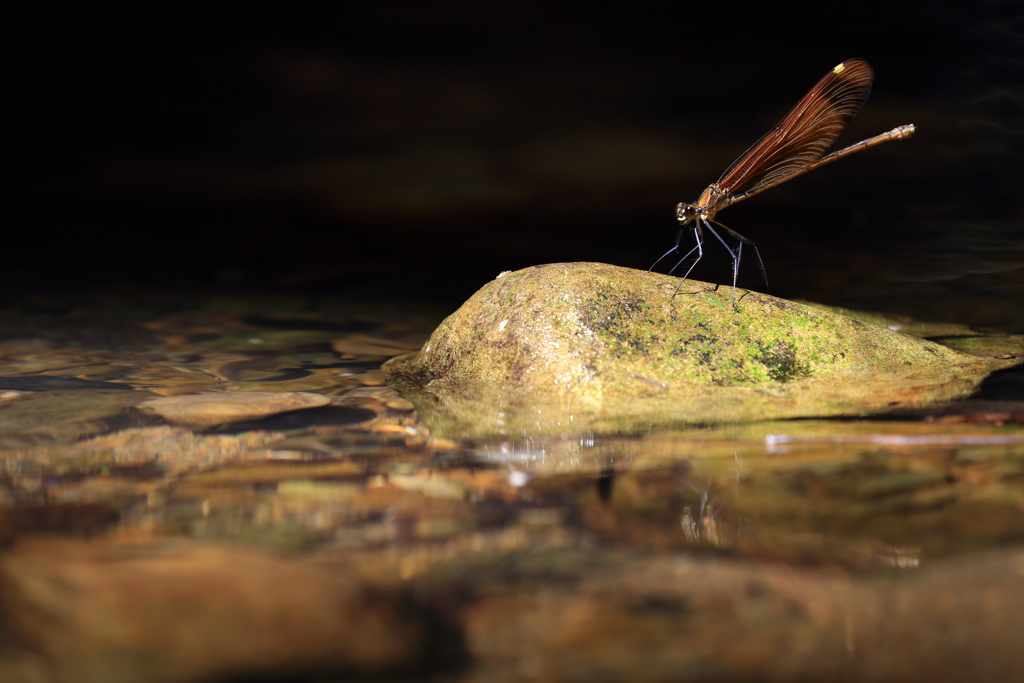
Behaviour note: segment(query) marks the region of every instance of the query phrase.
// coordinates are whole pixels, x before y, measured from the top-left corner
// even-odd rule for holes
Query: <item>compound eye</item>
[[[686,223],[695,219],[696,215],[696,209],[694,206],[683,203],[677,204],[677,218],[679,222]]]

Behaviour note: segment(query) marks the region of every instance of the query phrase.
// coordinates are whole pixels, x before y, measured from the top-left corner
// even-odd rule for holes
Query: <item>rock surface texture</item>
[[[898,408],[925,406],[969,395],[988,373],[1020,362],[966,354],[938,344],[822,309],[750,291],[732,289],[688,280],[673,297],[679,278],[594,263],[539,265],[502,276],[484,286],[441,324],[420,352],[392,359],[383,368],[388,382],[414,402],[435,429],[446,435],[537,434],[585,430],[642,430],[655,425],[759,420],[797,417],[872,414]]]

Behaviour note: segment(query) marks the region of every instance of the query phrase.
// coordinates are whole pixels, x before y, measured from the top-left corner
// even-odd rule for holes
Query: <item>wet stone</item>
[[[113,473],[124,467],[155,467],[173,473],[220,466],[233,461],[244,462],[266,458],[266,447],[283,438],[280,433],[248,432],[237,435],[216,435],[198,434],[187,428],[167,425],[157,425],[148,427],[124,429],[105,435],[84,440],[70,447],[58,448],[36,448],[32,453],[37,461],[52,469],[70,473],[94,472],[102,467]]]
[[[295,666],[349,677],[416,671],[442,635],[421,614],[405,607],[397,600],[367,593],[355,577],[311,564],[272,557],[242,549],[178,543],[92,544],[38,542],[22,545],[17,553],[0,559],[0,589],[6,597],[5,624],[19,634],[19,641],[27,646],[25,656],[0,658],[0,677],[6,681],[179,681],[212,680],[231,674],[280,672],[284,681],[293,678],[287,673]],[[28,655],[28,651],[47,653],[43,657]]]
[[[7,358],[19,356],[35,355],[44,354],[54,348],[55,344],[49,340],[39,339],[8,339],[0,342],[0,358]]]
[[[967,562],[950,563],[916,571],[912,581],[893,576],[867,578],[773,566],[740,564],[707,557],[654,556],[631,559],[594,553],[589,558],[576,551],[508,555],[491,563],[447,568],[463,585],[477,580],[473,597],[463,608],[470,654],[478,664],[463,680],[469,682],[528,680],[556,681],[859,680],[925,681],[940,680],[1017,680],[1024,676],[1024,663],[1015,651],[1024,619],[1020,610],[998,608],[1001,603],[1024,599],[1024,584],[1018,579],[1024,557],[1013,550]],[[436,591],[443,585],[444,569],[436,567],[431,574]],[[431,594],[431,581],[420,579],[422,593]],[[521,577],[507,577],[518,559]],[[533,590],[514,590],[510,585],[539,585]],[[551,580],[562,572],[569,574],[561,581]]]
[[[107,502],[62,502],[37,505],[17,506],[0,510],[0,541],[28,533],[53,532],[77,535],[92,535],[110,526],[119,519],[118,511]]]
[[[724,287],[688,280],[675,294],[679,279],[591,262],[537,266],[508,274],[487,284],[441,324],[421,352],[392,359],[381,367],[389,384],[411,400],[434,430],[448,436],[634,431],[679,424],[882,413],[893,409],[933,405],[970,395],[989,373],[1021,363],[1021,359],[968,355],[916,337],[818,308],[752,292]]]
[[[870,313],[805,301],[800,301],[806,305],[837,313],[853,319],[901,332],[917,337],[935,340],[939,338],[979,338],[979,332],[966,325],[954,323],[931,323],[919,321],[909,317],[899,315]],[[1011,335],[995,335],[995,338],[1005,338]],[[986,339],[990,335],[980,335]]]
[[[317,394],[290,392],[273,393],[267,392],[213,392],[211,393],[167,397],[147,401],[139,407],[157,414],[171,423],[199,427],[209,427],[242,420],[246,420],[285,412],[328,405],[331,398]]]
[[[378,413],[366,409],[343,406],[326,405],[272,415],[261,419],[236,422],[214,428],[214,431],[223,433],[228,432],[236,433],[253,430],[286,431],[305,429],[321,426],[351,426],[365,423],[376,418]]]
[[[131,390],[131,386],[112,382],[88,380],[75,377],[65,377],[42,375],[21,375],[10,377],[0,377],[0,389],[20,391],[47,391],[71,389],[96,389]]]
[[[342,373],[335,369],[316,369],[312,370],[301,370],[298,377],[289,378],[285,375],[279,375],[273,380],[234,382],[229,382],[222,385],[226,390],[244,392],[314,392],[324,395],[335,395],[348,389],[359,381],[356,377]]]
[[[11,355],[3,359],[3,375],[15,375],[41,373],[51,371],[56,371],[80,365],[83,359],[77,358],[65,353],[42,354],[44,355],[28,354]]]
[[[118,390],[63,390],[28,393],[0,403],[0,446],[6,443],[13,447],[21,447],[51,443],[68,443],[121,428],[138,426],[151,420],[133,409],[151,396],[147,393]]]

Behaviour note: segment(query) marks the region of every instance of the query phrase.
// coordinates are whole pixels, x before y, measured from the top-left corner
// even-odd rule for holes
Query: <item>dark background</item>
[[[7,104],[12,198],[8,205],[0,283],[8,300],[29,292],[108,289],[287,290],[457,303],[501,271],[547,262],[592,260],[645,269],[673,243],[675,203],[690,202],[834,65],[851,57],[865,57],[877,71],[873,94],[838,142],[843,146],[911,122],[919,128],[913,139],[886,144],[773,189],[721,214],[718,219],[758,243],[774,294],[980,324],[1019,325],[1024,294],[1021,170],[1024,99],[1024,6],[1020,2],[758,5],[680,3],[673,9],[634,3],[591,3],[586,8],[547,2],[372,3],[291,6],[274,15],[247,9],[185,13],[171,5],[117,10],[34,11],[13,23]],[[694,277],[727,283],[729,262],[713,245]],[[745,260],[740,283],[763,290],[756,262]]]

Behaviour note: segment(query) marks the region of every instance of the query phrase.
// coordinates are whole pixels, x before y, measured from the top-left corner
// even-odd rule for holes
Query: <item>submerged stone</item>
[[[145,417],[138,414],[134,409],[136,405],[150,397],[150,393],[101,389],[97,390],[57,390],[23,394],[0,403],[0,449],[17,449],[50,444],[66,444],[122,428],[136,426],[146,421]]]
[[[18,553],[0,556],[0,587],[5,597],[2,614],[4,624],[20,635],[17,644],[0,652],[0,680],[7,682],[171,682],[257,678],[308,679],[313,671],[328,679],[339,677],[393,679],[419,665],[447,633],[396,599],[372,594],[356,576],[289,558],[260,554],[243,548],[184,543],[91,543],[39,540],[18,543]]]
[[[413,401],[436,433],[448,436],[645,430],[655,426],[880,413],[896,408],[921,407],[969,395],[989,372],[1018,364],[1020,359],[971,356],[920,338],[821,309],[750,291],[731,288],[687,280],[674,296],[678,278],[596,263],[539,265],[502,276],[484,286],[437,328],[422,351],[393,359],[382,367],[388,383]]]
[[[230,392],[226,391],[168,397],[150,400],[140,405],[143,410],[154,412],[172,424],[180,424],[195,427],[210,427],[237,421],[254,419],[291,411],[329,405],[331,398],[317,394],[296,392]]]

